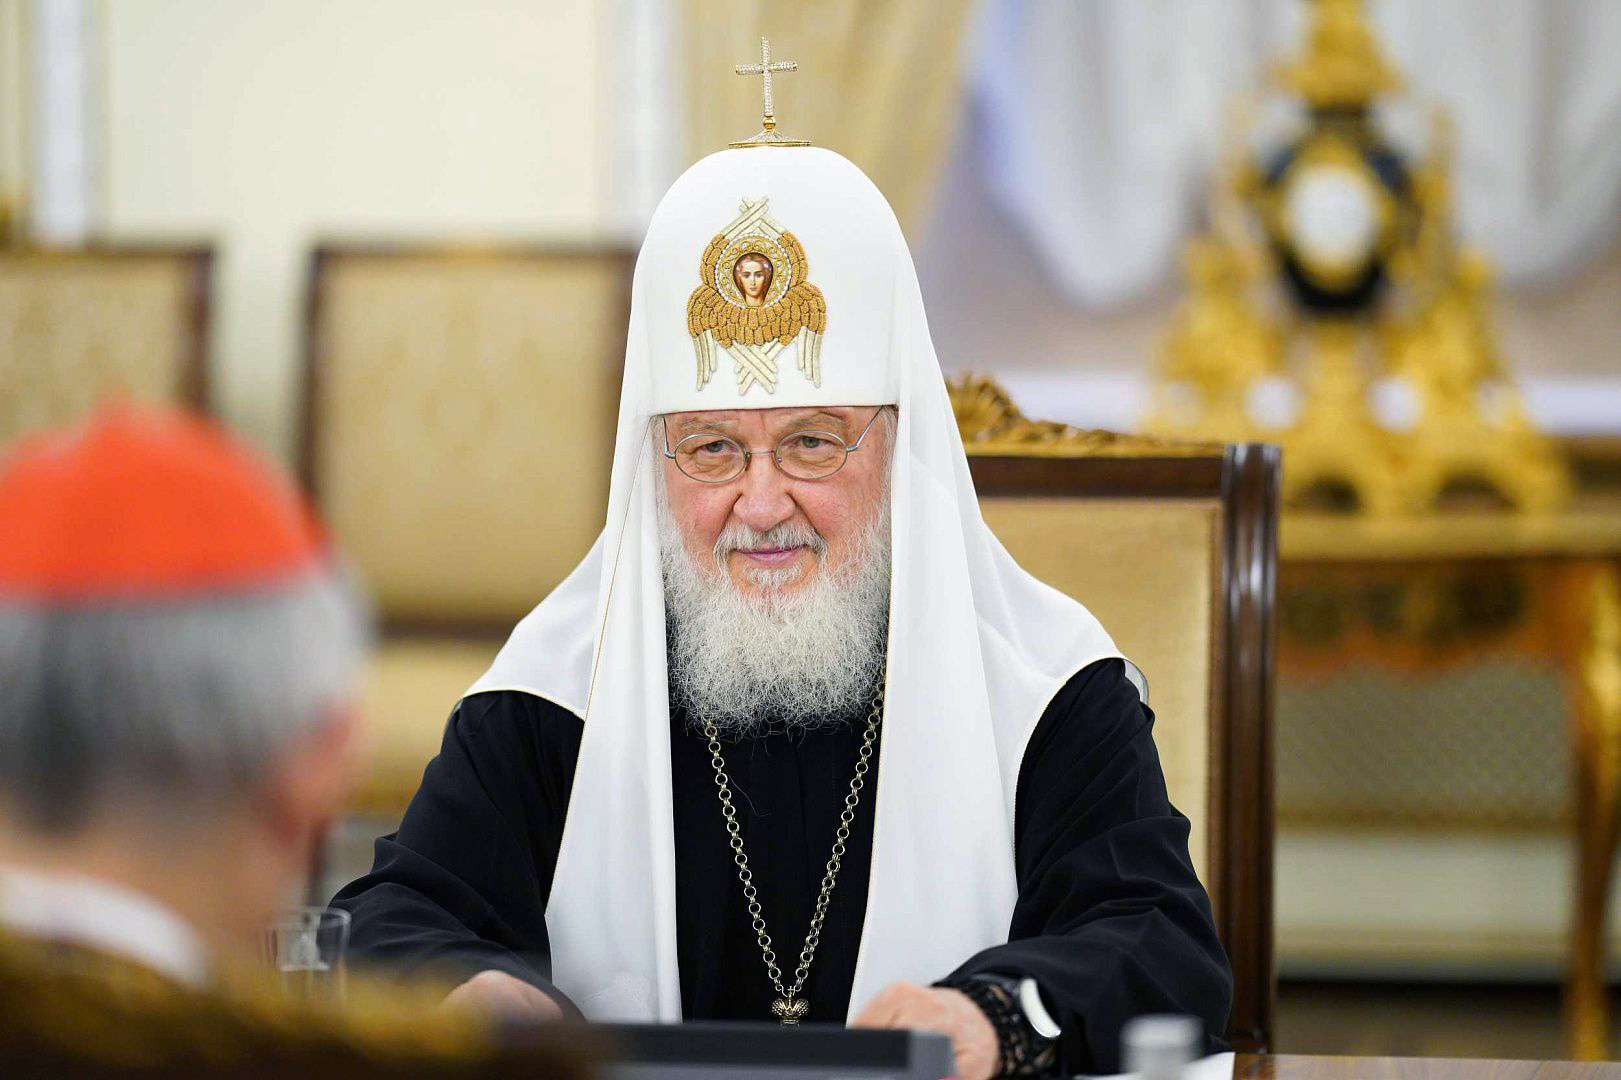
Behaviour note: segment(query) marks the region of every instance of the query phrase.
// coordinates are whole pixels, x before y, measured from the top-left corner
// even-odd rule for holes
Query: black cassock
[[[1035,978],[1064,1033],[1061,1044],[1064,1069],[1115,1071],[1121,1025],[1136,1014],[1172,1012],[1200,1017],[1218,1049],[1230,1007],[1230,970],[1188,853],[1189,822],[1170,804],[1151,734],[1152,712],[1142,705],[1119,660],[1104,660],[1079,671],[1050,702],[1031,738],[1019,774],[1014,827],[1018,896],[1006,944],[983,950],[952,972],[917,972],[916,980],[950,984],[980,972]],[[582,733],[581,719],[543,699],[512,690],[471,695],[452,713],[443,742],[396,833],[377,840],[374,870],[343,889],[333,903],[352,912],[352,946],[361,959],[454,978],[494,967],[552,992],[545,910]],[[766,734],[727,742],[722,747],[746,850],[779,963],[791,983],[864,733],[864,713],[826,731]],[[678,947],[683,1016],[691,1019],[768,1020],[774,998],[728,844],[706,741],[674,707],[671,719]],[[805,990],[811,1021],[842,1021],[846,1014],[866,903],[875,796],[883,778],[876,769],[869,776]]]

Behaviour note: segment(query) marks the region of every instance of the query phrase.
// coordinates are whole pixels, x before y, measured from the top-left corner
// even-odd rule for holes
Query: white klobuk
[[[1038,581],[1017,566],[984,524],[927,325],[915,270],[897,221],[880,192],[855,166],[819,147],[729,149],[703,159],[679,178],[655,211],[634,275],[620,417],[605,529],[579,567],[519,625],[490,668],[469,692],[515,690],[535,694],[582,716],[585,729],[546,916],[555,980],[594,1019],[680,1020],[666,633],[653,472],[659,413],[708,409],[896,404],[900,410],[892,465],[893,573],[884,716],[875,787],[875,829],[865,922],[854,979],[851,1016],[888,982],[931,982],[979,950],[1006,941],[1016,895],[1013,834],[1016,783],[1025,744],[1054,693],[1087,664],[1119,655],[1110,637],[1082,605]],[[722,261],[742,251],[795,263],[778,269],[771,288],[784,298],[804,283],[797,308],[733,308],[748,300]],[[777,336],[730,350],[715,334],[767,321]],[[807,928],[771,922],[778,951],[796,954]],[[809,1001],[812,1021],[837,1021]],[[736,979],[766,979],[763,964]]]

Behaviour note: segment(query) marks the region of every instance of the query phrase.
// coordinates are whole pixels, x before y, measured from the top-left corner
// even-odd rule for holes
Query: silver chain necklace
[[[705,718],[704,727],[727,831],[744,896],[769,977],[779,997],[771,1006],[772,1015],[783,1025],[798,1025],[809,1013],[808,1001],[797,996],[803,989],[820,937],[867,773],[883,711],[884,693],[881,686],[874,698],[851,785],[842,810],[817,901],[791,986],[785,987],[746,856],[715,722]]]

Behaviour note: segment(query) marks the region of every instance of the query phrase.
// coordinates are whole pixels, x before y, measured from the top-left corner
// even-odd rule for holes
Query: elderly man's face
[[[801,589],[825,568],[842,566],[851,557],[885,490],[884,473],[888,463],[887,428],[882,420],[872,424],[858,451],[850,454],[839,472],[818,480],[803,480],[789,476],[776,467],[771,452],[786,435],[805,430],[829,431],[853,445],[876,411],[871,406],[798,408],[675,413],[664,418],[671,447],[690,434],[711,432],[728,436],[755,453],[743,474],[725,484],[704,484],[682,473],[671,459],[663,458],[668,504],[690,559],[700,567],[715,565],[716,544],[728,526],[741,525],[761,534],[783,525],[809,526],[827,544],[821,557],[808,546],[746,546],[725,551],[721,561],[733,587],[748,596],[767,589],[751,571],[770,571],[771,587],[781,592]]]

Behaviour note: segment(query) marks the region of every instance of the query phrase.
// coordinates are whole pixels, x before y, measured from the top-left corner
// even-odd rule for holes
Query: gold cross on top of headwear
[[[760,75],[763,79],[763,127],[760,133],[748,139],[729,143],[729,147],[738,148],[767,145],[778,146],[810,146],[807,140],[794,139],[778,134],[775,130],[776,123],[774,114],[773,73],[796,71],[798,64],[793,61],[772,62],[769,39],[761,37],[761,63],[737,65],[734,71],[741,75]]]

